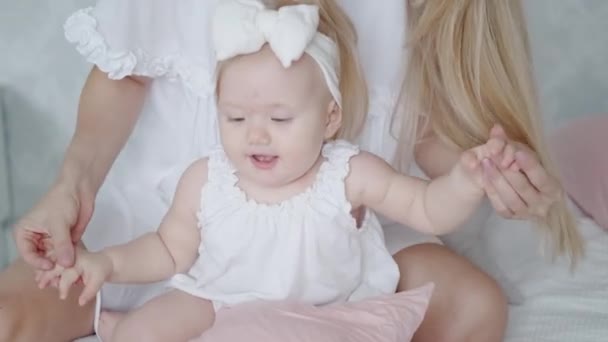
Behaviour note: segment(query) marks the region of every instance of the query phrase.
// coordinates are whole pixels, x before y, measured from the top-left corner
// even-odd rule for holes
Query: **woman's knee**
[[[429,282],[435,283],[435,289],[425,319],[416,337],[415,341],[442,341],[446,340],[457,341],[501,341],[506,327],[507,313],[507,301],[498,284],[490,277],[477,268],[464,258],[452,252],[443,246],[435,244],[421,244],[404,249],[395,255],[395,259],[399,265],[401,272],[399,290],[405,290],[417,287]]]
[[[412,246],[401,251],[395,255],[395,259],[399,266],[401,274],[400,285],[400,290],[407,290],[431,282],[435,283],[436,295],[449,295],[453,302],[472,303],[481,309],[486,308],[497,310],[507,308],[507,299],[498,283],[491,277],[475,266],[465,258],[451,251],[446,246],[431,243]]]
[[[440,289],[447,285],[460,273],[464,271],[469,273],[475,270],[475,267],[464,258],[454,253],[444,246],[439,244],[431,243],[424,243],[411,246],[404,249],[395,254],[394,258],[399,267],[400,273],[399,291],[406,290],[421,286],[429,282],[433,282]]]
[[[459,328],[470,341],[502,341],[506,330],[508,315],[508,305],[506,297],[497,283],[487,275],[486,277],[479,277],[479,282],[454,290],[457,294],[458,298],[455,304],[456,312],[461,313],[456,317],[460,317]]]
[[[492,320],[506,321],[508,308],[508,304],[507,299],[501,288],[496,281],[483,273],[483,276],[478,277],[479,281],[468,286],[456,290],[461,295],[459,301],[462,306],[465,310],[469,310],[472,316],[481,321]]]

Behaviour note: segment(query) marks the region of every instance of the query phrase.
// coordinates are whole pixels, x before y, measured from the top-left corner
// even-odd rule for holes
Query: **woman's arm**
[[[85,186],[91,193],[96,194],[115,159],[127,140],[139,116],[150,79],[136,76],[129,76],[119,80],[112,80],[104,73],[94,66],[86,81],[80,99],[76,129],[66,153],[59,177],[60,181]]]
[[[91,72],[85,84],[81,95],[75,132],[66,152],[57,178],[53,185],[32,210],[22,217],[16,225],[14,232],[17,248],[27,263],[37,268],[51,269],[54,261],[46,257],[52,247],[59,263],[66,267],[71,266],[74,261],[73,243],[79,241],[93,213],[94,201],[97,192],[116,157],[128,138],[139,116],[147,90],[148,79],[137,77],[127,77],[120,80],[111,80],[95,66]],[[40,243],[49,236],[52,242],[51,247]],[[47,247],[40,251],[40,245]]]

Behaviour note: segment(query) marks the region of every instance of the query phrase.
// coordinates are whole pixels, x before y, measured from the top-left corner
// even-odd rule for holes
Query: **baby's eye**
[[[272,118],[272,121],[277,122],[283,123],[288,122],[289,122],[293,119],[291,118]]]
[[[244,118],[242,117],[228,117],[228,121],[231,122],[243,122],[244,120]]]

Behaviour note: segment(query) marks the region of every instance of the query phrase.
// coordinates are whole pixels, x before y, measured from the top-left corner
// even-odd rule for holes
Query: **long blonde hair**
[[[439,139],[448,144],[461,150],[468,149],[487,141],[490,129],[496,123],[500,124],[510,138],[528,146],[537,153],[540,161],[551,177],[557,179],[558,175],[549,158],[540,122],[540,114],[535,85],[532,75],[529,43],[521,0],[409,0],[408,5],[408,30],[406,73],[400,101],[401,155],[412,156],[414,146],[419,140],[420,127],[428,123]],[[538,225],[546,232],[555,254],[567,254],[573,263],[584,253],[584,246],[572,214],[568,209],[565,197],[551,207],[545,220]]]
[[[283,6],[298,4],[309,4],[318,6],[320,16],[319,31],[334,40],[338,46],[340,57],[340,90],[342,97],[342,107],[343,117],[341,127],[336,137],[352,141],[358,137],[364,125],[368,109],[368,89],[359,62],[357,47],[357,37],[355,28],[347,15],[335,0],[265,0],[266,6],[277,9]]]

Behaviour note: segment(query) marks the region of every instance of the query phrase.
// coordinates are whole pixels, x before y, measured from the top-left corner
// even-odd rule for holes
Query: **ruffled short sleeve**
[[[65,36],[88,61],[96,65],[113,79],[119,79],[129,75],[147,76],[152,78],[167,77],[184,81],[193,91],[204,91],[209,85],[212,75],[214,60],[210,43],[209,20],[216,0],[199,1],[195,0],[168,1],[164,0],[99,0],[95,6],[78,10],[67,19],[64,26]]]

